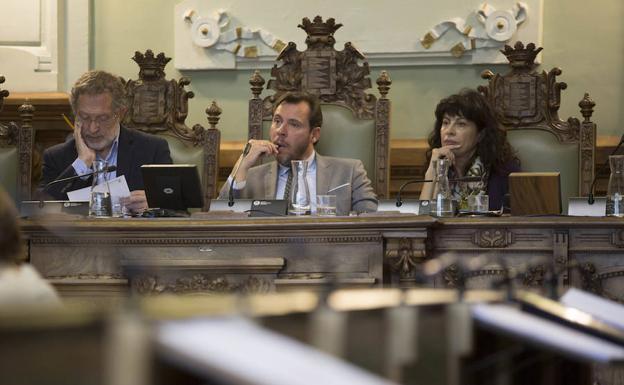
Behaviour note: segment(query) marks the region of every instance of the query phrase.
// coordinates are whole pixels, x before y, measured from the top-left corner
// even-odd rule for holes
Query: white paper
[[[239,383],[259,385],[340,385],[347,384],[370,385],[388,385],[395,384],[376,375],[287,337],[263,328],[247,320],[236,318],[214,318],[210,319],[197,319],[163,322],[157,327],[156,338],[158,345],[181,364],[209,377],[225,379],[227,383]]]
[[[560,302],[567,306],[572,307],[590,314],[594,317],[624,331],[624,307],[620,304],[602,297],[575,288],[571,288],[560,298]]]
[[[558,324],[552,321],[523,312],[509,305],[501,305],[479,304],[472,307],[472,315],[477,321],[536,344],[562,352],[587,361],[601,363],[624,362],[624,348],[613,343]]]
[[[130,196],[130,191],[126,181],[125,176],[121,175],[121,176],[115,178],[108,182],[109,187],[111,196],[113,198]],[[90,201],[91,187],[86,187],[84,188],[68,192],[68,197],[70,201]],[[105,184],[100,184],[95,187],[95,192],[103,192],[107,190]]]

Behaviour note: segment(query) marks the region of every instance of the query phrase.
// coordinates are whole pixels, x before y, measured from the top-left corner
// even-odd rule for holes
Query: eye
[[[273,119],[273,123],[279,124],[281,121],[281,119],[277,116],[276,115]]]

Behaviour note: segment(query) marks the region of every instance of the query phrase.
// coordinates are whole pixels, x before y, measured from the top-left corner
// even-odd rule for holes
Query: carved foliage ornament
[[[484,248],[505,248],[513,243],[513,235],[510,231],[502,229],[489,229],[485,230],[479,230],[474,233],[473,239],[473,243],[478,246]]]
[[[173,293],[177,294],[208,293],[220,294],[237,292],[242,293],[268,293],[273,287],[270,281],[251,276],[245,280],[238,282],[229,281],[226,277],[216,277],[203,274],[196,274],[190,277],[185,277],[179,278],[172,282],[167,282],[155,276],[140,276],[131,280],[133,290],[140,294],[152,294]]]
[[[415,279],[415,269],[418,264],[422,263],[425,257],[425,250],[415,250],[413,243],[415,240],[407,238],[402,238],[398,239],[389,239],[387,246],[386,257],[392,270],[398,272],[402,280],[411,280]]]
[[[298,27],[304,29],[308,35],[306,39],[307,50],[303,52],[298,51],[295,43],[290,42],[279,55],[277,60],[282,62],[282,66],[275,65],[271,71],[272,78],[266,88],[274,90],[275,94],[265,98],[263,116],[267,117],[271,116],[273,103],[285,92],[305,89],[306,91],[317,95],[322,102],[340,104],[352,110],[355,116],[362,119],[370,119],[374,118],[376,99],[375,95],[364,93],[367,89],[371,88],[370,72],[368,62],[357,63],[365,58],[350,42],[346,43],[342,51],[336,51],[333,47],[335,43],[334,32],[343,25],[337,24],[333,18],[327,19],[324,23],[320,16],[316,16],[313,21],[304,18]]]

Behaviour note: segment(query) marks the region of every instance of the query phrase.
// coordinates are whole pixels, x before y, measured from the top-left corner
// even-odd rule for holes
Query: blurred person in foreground
[[[60,305],[60,300],[54,288],[28,263],[23,263],[23,247],[18,222],[18,214],[12,200],[4,190],[0,189],[0,306],[11,306],[30,307],[51,306]]]

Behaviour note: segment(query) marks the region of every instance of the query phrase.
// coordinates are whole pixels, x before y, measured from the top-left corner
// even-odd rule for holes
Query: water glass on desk
[[[478,195],[471,195],[467,197],[468,211],[478,213],[485,213],[489,211],[489,196],[484,194],[480,194]]]
[[[316,214],[319,216],[336,216],[336,195],[317,195],[316,198],[317,207],[316,208]]]

